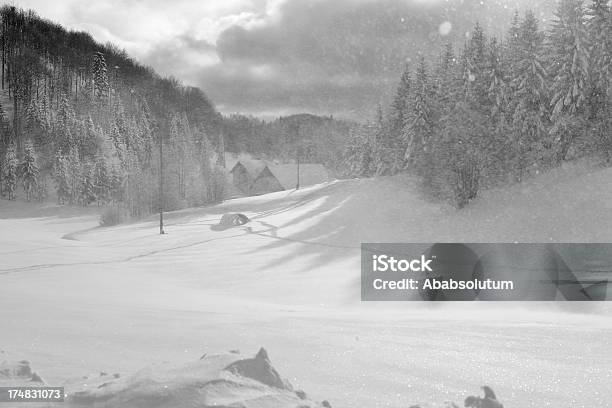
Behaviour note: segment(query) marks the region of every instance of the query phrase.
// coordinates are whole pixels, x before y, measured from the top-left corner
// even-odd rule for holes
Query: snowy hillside
[[[577,163],[507,189],[487,192],[462,212],[424,200],[406,177],[337,181],[304,189],[233,200],[214,207],[185,210],[167,214],[166,235],[157,235],[157,218],[108,228],[97,227],[98,220],[92,211],[0,201],[0,343],[0,360],[30,360],[48,385],[66,385],[67,390],[82,391],[82,377],[94,372],[121,373],[106,386],[78,394],[75,401],[90,403],[104,401],[107,407],[124,406],[126,395],[149,393],[149,381],[187,376],[187,382],[170,382],[171,387],[189,387],[189,397],[158,406],[189,407],[202,401],[193,386],[203,387],[219,406],[254,398],[265,403],[244,406],[289,406],[300,401],[289,390],[270,395],[270,389],[217,370],[232,363],[227,360],[204,367],[206,361],[191,364],[204,353],[210,356],[232,349],[255,350],[264,344],[274,357],[275,368],[316,401],[328,399],[333,407],[404,407],[419,403],[423,407],[437,407],[447,400],[459,402],[484,384],[492,385],[506,408],[604,407],[610,397],[605,390],[612,379],[609,335],[612,329],[611,309],[603,305],[554,305],[526,304],[496,305],[379,304],[359,302],[359,243],[370,241],[479,241],[484,242],[541,241],[612,241],[612,169],[596,169]],[[225,212],[243,212],[253,220],[249,224],[220,231],[211,229]],[[154,370],[145,376],[133,372],[166,361],[187,369]],[[228,381],[241,384],[239,393]],[[96,387],[108,381],[96,378]]]

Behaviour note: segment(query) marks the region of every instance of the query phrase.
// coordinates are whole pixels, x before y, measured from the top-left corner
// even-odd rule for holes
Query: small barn
[[[273,173],[270,169],[269,165],[266,165],[259,173],[252,183],[250,189],[251,195],[258,195],[272,192],[281,191],[285,190],[286,188]]]
[[[257,176],[266,166],[265,162],[259,160],[244,158],[240,158],[230,170],[230,174],[232,179],[232,183],[242,194],[251,195],[251,187]]]
[[[297,164],[274,164],[261,160],[244,158],[240,158],[235,164],[230,171],[233,186],[239,190],[243,195],[259,195],[279,191],[295,189],[298,183]],[[325,167],[319,164],[307,164],[299,165],[299,182],[300,186],[307,186],[324,182],[329,180],[329,176]]]

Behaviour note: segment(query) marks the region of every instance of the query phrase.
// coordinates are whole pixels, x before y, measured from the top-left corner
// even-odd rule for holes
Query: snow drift
[[[102,374],[97,378],[87,380],[87,384],[76,385],[65,400],[68,407],[78,407],[119,408],[125,407],[142,408],[232,407],[253,408],[324,407],[324,403],[319,403],[308,399],[304,392],[294,391],[288,381],[281,378],[270,362],[266,350],[262,348],[254,358],[242,358],[239,354],[231,353],[206,356],[195,362],[185,365],[176,367],[166,364],[151,367],[141,370],[130,376],[117,378]]]
[[[35,386],[44,383],[44,380],[35,372],[33,372],[30,366],[30,362],[26,360],[22,360],[17,362],[4,361],[0,362],[0,386],[30,385]]]

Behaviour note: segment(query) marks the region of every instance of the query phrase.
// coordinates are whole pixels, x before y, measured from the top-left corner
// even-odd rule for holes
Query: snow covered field
[[[405,407],[415,404],[435,407],[450,399],[461,405],[466,395],[479,393],[479,385],[491,385],[506,408],[577,407],[609,407],[612,372],[612,308],[604,304],[472,304],[359,303],[359,243],[364,242],[410,242],[451,241],[486,242],[612,242],[612,170],[593,169],[583,165],[571,165],[502,191],[489,191],[461,212],[423,200],[408,178],[339,181],[290,192],[233,200],[211,208],[182,210],[167,215],[166,236],[157,235],[157,219],[100,229],[95,209],[73,209],[0,201],[0,360],[28,360],[49,385],[66,385],[68,390],[84,390],[92,386],[82,377],[100,372],[130,374],[146,366],[169,362],[179,365],[198,360],[202,354],[224,353],[234,348],[251,357],[262,345],[268,350],[277,370],[316,401],[329,400],[333,407]],[[243,212],[253,219],[249,224],[220,231],[210,230],[224,212]]]

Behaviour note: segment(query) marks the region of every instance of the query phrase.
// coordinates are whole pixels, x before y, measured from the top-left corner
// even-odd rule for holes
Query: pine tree
[[[515,92],[514,85],[515,87],[518,83],[512,79],[518,76],[516,68],[523,57],[521,53],[522,48],[520,31],[521,29],[521,22],[518,11],[515,11],[511,25],[503,44],[502,63],[505,69],[508,80],[508,94],[510,98]]]
[[[586,99],[588,72],[588,46],[585,25],[583,5],[581,0],[562,0],[556,15],[557,20],[555,21],[550,34],[550,39],[552,50],[554,78],[552,88],[553,93],[551,101],[554,117],[565,113],[574,114],[580,112]]]
[[[126,150],[129,150],[133,148],[135,143],[128,119],[126,115],[125,110],[122,103],[120,99],[117,99],[114,108],[114,118],[116,126],[116,131],[117,133],[116,138],[124,143]]]
[[[27,201],[30,201],[38,186],[38,181],[39,169],[36,161],[36,157],[33,146],[30,141],[25,144],[23,158],[18,168],[18,175],[22,182]]]
[[[465,93],[467,100],[469,100],[474,108],[484,112],[488,111],[488,90],[489,86],[488,82],[487,73],[486,37],[482,28],[477,22],[471,33],[469,40],[466,45],[463,57],[464,81]]]
[[[460,101],[453,108],[449,115],[443,117],[439,127],[440,131],[436,138],[436,143],[432,145],[432,151],[428,153],[432,167],[423,175],[423,182],[427,191],[432,192],[434,196],[449,200],[458,208],[462,208],[478,195],[481,184],[484,157],[486,153],[487,117],[476,110],[468,103]]]
[[[95,157],[99,152],[100,146],[102,143],[98,130],[95,125],[90,115],[88,117],[80,121],[80,126],[81,132],[79,144],[79,148],[83,157]]]
[[[514,47],[518,44],[519,40],[520,22],[520,16],[518,10],[515,10],[512,21],[510,27],[508,31],[507,38],[505,45],[506,49],[506,54],[511,58],[512,51]]]
[[[587,23],[590,51],[590,75],[589,118],[594,135],[596,148],[601,154],[608,165],[612,160],[612,42],[612,10],[607,0],[593,0],[588,9],[589,18]]]
[[[502,126],[505,122],[506,118],[508,101],[507,88],[507,75],[501,59],[501,50],[497,38],[492,37],[488,45],[488,62],[486,74],[488,85],[487,89],[491,118],[494,123],[495,127]]]
[[[140,132],[139,140],[140,139],[139,147],[137,146],[140,163],[141,162],[145,168],[150,168],[153,160],[153,132],[155,124],[151,114],[149,106],[146,100],[144,99],[140,102],[139,117],[139,124],[138,128]]]
[[[93,57],[92,70],[94,94],[98,101],[101,101],[108,97],[109,90],[108,71],[104,55],[102,52],[96,52]]]
[[[587,24],[587,31],[589,40],[591,84],[593,88],[591,109],[593,118],[603,109],[608,95],[612,76],[612,12],[607,0],[593,0],[588,10],[589,18]]]
[[[176,186],[177,190],[178,198],[183,199],[185,198],[185,183],[186,161],[186,130],[184,124],[180,115],[177,113],[173,115],[170,124],[170,139],[172,148],[171,151],[173,159],[171,162],[172,166],[167,167],[169,171],[173,168],[174,177],[176,177],[175,182],[171,183],[171,186]]]
[[[405,153],[405,159],[409,165],[419,167],[421,163],[419,159],[422,152],[427,150],[427,145],[432,134],[434,126],[434,113],[432,108],[431,95],[431,91],[425,58],[420,56],[415,75],[413,95],[412,110],[407,119],[404,130],[404,139],[407,146]]]
[[[344,165],[342,166],[347,176],[358,177],[366,177],[371,175],[372,169],[376,167],[374,163],[373,153],[374,137],[375,131],[370,123],[366,125],[357,125],[351,129],[349,138],[343,159]]]
[[[76,141],[73,134],[75,118],[75,113],[65,94],[61,94],[60,101],[57,111],[54,123],[54,129],[56,137],[55,140],[56,145],[64,152],[69,152],[72,146],[74,146]]]
[[[71,196],[71,187],[69,177],[68,161],[66,157],[58,150],[56,154],[54,168],[54,176],[56,184],[57,199],[59,204],[65,204],[70,202]]]
[[[41,118],[41,111],[40,107],[36,98],[31,98],[29,103],[26,109],[25,128],[26,133],[32,137],[36,137],[43,128],[43,124]]]
[[[80,186],[82,182],[83,170],[78,150],[76,147],[72,147],[66,159],[67,169],[67,180],[69,184],[69,189],[70,193],[69,198],[69,203],[73,204],[79,201]]]
[[[384,117],[380,103],[377,108],[375,121],[364,126],[359,131],[361,135],[359,143],[362,143],[362,165],[367,166],[362,169],[362,176],[381,175],[391,175],[396,174],[404,169],[404,151],[396,147],[390,147],[387,142],[390,139],[391,127]],[[403,115],[406,119],[407,112]]]
[[[391,106],[390,117],[390,128],[388,137],[388,140],[382,142],[382,146],[390,148],[398,148],[402,149],[406,147],[403,143],[402,133],[405,125],[409,107],[409,99],[411,84],[411,79],[408,65],[406,66],[404,71],[401,76],[400,82],[397,89],[394,99]]]
[[[119,166],[113,166],[111,171],[111,175],[110,192],[112,201],[116,204],[120,203],[124,198],[124,177],[122,172]]]
[[[101,154],[97,156],[94,166],[94,178],[93,176],[94,193],[98,203],[98,205],[105,204],[111,199],[110,191],[111,189],[111,176],[105,156]]]
[[[482,111],[488,118],[487,154],[482,165],[485,174],[491,179],[497,179],[505,176],[508,172],[508,156],[509,150],[508,135],[510,131],[509,121],[510,111],[510,102],[511,98],[507,68],[503,63],[503,49],[496,37],[492,37],[487,44],[486,53],[487,62],[484,74],[486,79],[488,107]]]
[[[125,164],[128,154],[126,146],[117,123],[113,121],[110,129],[108,138],[111,142],[109,148],[122,164]]]
[[[212,173],[213,167],[211,161],[212,153],[213,149],[211,144],[204,134],[198,139],[200,140],[199,151],[200,161],[199,172],[201,181],[203,186],[203,194],[201,198],[197,198],[195,199],[205,203],[213,201],[214,191],[212,180]]]
[[[79,188],[78,200],[82,206],[86,206],[97,200],[96,199],[95,188],[94,182],[95,176],[95,167],[89,164],[86,164],[83,169],[81,173],[81,182]]]
[[[557,152],[556,161],[564,160],[578,132],[584,131],[584,122],[585,106],[588,96],[589,83],[588,46],[583,5],[582,0],[561,0],[550,34],[553,82],[551,88],[552,94],[551,101],[553,126],[551,132],[555,135]]]
[[[440,61],[436,71],[436,76],[434,82],[434,87],[435,101],[437,104],[437,109],[442,115],[450,109],[450,105],[454,103],[455,97],[455,72],[457,65],[457,63],[452,43],[449,42],[445,44],[444,50],[440,57]]]
[[[532,12],[528,11],[520,24],[514,57],[515,61],[511,71],[510,84],[513,102],[511,107],[512,115],[511,122],[513,126],[513,148],[515,159],[516,178],[521,180],[526,169],[532,164],[542,160],[546,154],[544,150],[547,129],[546,122],[549,115],[548,109],[547,80],[548,75],[544,67],[544,38],[543,33],[539,31],[537,20]]]
[[[5,153],[5,156],[3,162],[3,171],[4,187],[4,191],[7,196],[8,200],[14,200],[16,191],[18,176],[18,161],[16,153],[15,145],[9,145]]]
[[[36,200],[42,203],[47,197],[48,193],[46,177],[42,176],[39,180],[37,186],[35,193],[34,192]]]

